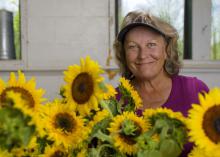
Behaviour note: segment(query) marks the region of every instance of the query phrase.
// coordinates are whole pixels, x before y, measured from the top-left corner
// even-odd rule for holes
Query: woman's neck
[[[151,92],[159,91],[163,90],[168,84],[170,81],[171,83],[171,78],[168,74],[164,73],[156,77],[149,79],[144,79],[134,78],[134,80],[132,82],[135,88],[138,89],[146,90],[146,92],[150,92],[153,91]]]
[[[153,79],[138,79],[136,78],[132,81],[135,88],[137,90],[143,101],[144,105],[143,109],[148,108],[155,108],[163,105],[167,100],[170,94],[172,86],[172,79],[166,74],[167,75],[162,75]]]

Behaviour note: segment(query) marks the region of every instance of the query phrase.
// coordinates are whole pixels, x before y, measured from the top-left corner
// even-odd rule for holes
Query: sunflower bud
[[[130,136],[128,135],[135,136],[135,133],[138,129],[134,122],[131,120],[125,120],[122,124],[122,131],[124,134]]]

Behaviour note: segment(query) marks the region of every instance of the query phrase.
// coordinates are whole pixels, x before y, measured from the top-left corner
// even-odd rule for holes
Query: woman
[[[151,108],[164,107],[172,109],[174,111],[179,111],[186,117],[192,103],[199,103],[198,98],[198,92],[208,92],[209,89],[205,83],[195,77],[182,76],[178,74],[181,66],[178,55],[177,42],[178,34],[175,28],[159,18],[144,12],[134,11],[127,14],[123,20],[122,27],[114,44],[117,62],[120,68],[122,75],[123,76],[131,81],[131,83],[138,92],[143,101],[143,107],[137,111],[140,116],[142,111],[147,108]],[[187,154],[190,150],[192,146],[188,145],[185,149],[181,156],[187,156]]]

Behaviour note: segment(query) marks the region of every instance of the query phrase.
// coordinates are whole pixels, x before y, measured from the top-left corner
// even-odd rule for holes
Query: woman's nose
[[[150,53],[147,47],[141,47],[139,50],[138,58],[139,56],[139,58],[143,58],[148,57]]]

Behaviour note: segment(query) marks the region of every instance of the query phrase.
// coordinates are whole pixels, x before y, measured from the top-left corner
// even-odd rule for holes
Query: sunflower
[[[131,98],[131,102],[130,102],[133,106],[134,104],[134,109],[137,109],[142,107],[143,105],[142,100],[137,92],[130,83],[129,80],[128,80],[123,77],[122,76],[119,80],[121,84],[120,83],[119,87],[122,91],[123,93],[124,91],[125,95],[130,97]]]
[[[214,157],[213,154],[208,155],[206,151],[203,149],[197,147],[193,147],[193,149],[188,156],[191,157]]]
[[[121,115],[119,115],[113,118],[113,122],[110,123],[110,128],[108,128],[112,137],[113,137],[115,147],[119,149],[120,152],[125,153],[129,155],[135,154],[138,150],[138,145],[135,139],[141,135],[143,133],[148,130],[149,126],[149,124],[145,122],[143,118],[141,117],[136,116],[133,112],[123,112],[123,114]]]
[[[144,119],[148,119],[152,117],[154,115],[159,114],[157,113],[162,114],[166,114],[169,118],[174,119],[176,119],[184,123],[184,124],[186,123],[186,119],[182,114],[181,112],[175,112],[170,109],[166,108],[162,108],[152,109],[148,108],[150,109],[146,109],[143,113]]]
[[[45,152],[43,156],[46,157],[68,157],[71,155],[69,155],[67,150],[61,146],[48,146],[45,148]]]
[[[200,104],[194,104],[192,105],[192,109],[189,110],[189,117],[187,121],[187,125],[189,129],[189,132],[190,140],[196,143],[200,148],[204,149],[212,154],[213,150],[218,150],[220,149],[220,89],[216,88],[214,88],[209,91],[209,93],[199,94],[199,98]],[[217,155],[218,156],[220,156],[220,152],[219,150]]]
[[[99,110],[98,103],[99,100],[103,99],[104,95],[100,85],[103,83],[104,78],[100,76],[103,72],[104,72],[96,62],[92,60],[88,57],[84,58],[86,59],[81,59],[81,64],[80,66],[76,65],[69,66],[67,71],[64,72],[65,77],[64,78],[66,85],[64,85],[65,90],[64,91],[64,97],[66,97],[68,103],[75,104],[76,110],[82,115],[89,115],[91,110]]]
[[[58,102],[60,101],[55,101],[50,103],[49,103],[42,107],[43,108],[41,112],[42,119],[41,122],[43,124],[43,128],[45,129],[49,139],[55,141],[56,146],[57,145],[63,144],[65,148],[71,147],[75,148],[79,146],[82,141],[87,138],[88,131],[84,125],[84,121],[81,117],[77,116],[75,112],[73,112],[73,107],[68,104],[62,104]]]
[[[18,103],[16,104],[18,108],[22,109],[24,113],[29,115],[31,116],[38,111],[40,105],[44,99],[43,100],[42,96],[44,93],[45,92],[41,89],[35,89],[36,84],[34,78],[28,81],[26,81],[25,74],[20,71],[18,71],[18,78],[17,80],[14,72],[10,73],[10,77],[7,83],[4,83],[1,79],[0,84],[0,104],[4,105],[5,104],[7,100],[6,99],[7,92],[12,91],[16,93],[20,93],[22,99],[24,100],[25,104],[21,103]]]

